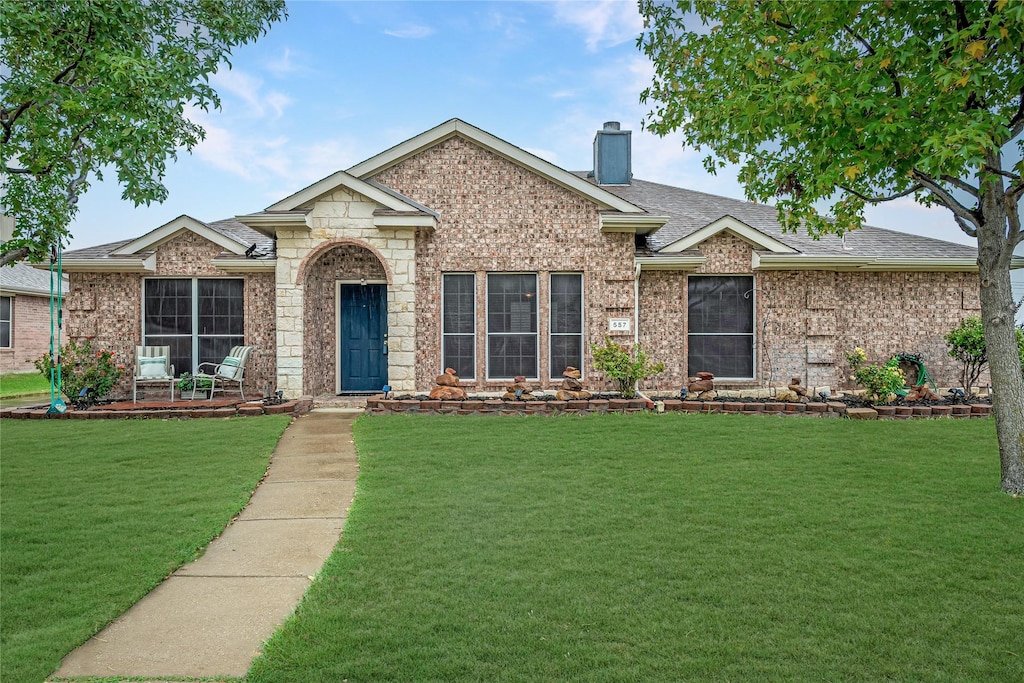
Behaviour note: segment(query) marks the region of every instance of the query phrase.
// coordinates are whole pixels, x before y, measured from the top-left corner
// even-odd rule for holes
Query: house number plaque
[[[609,321],[609,333],[627,333],[631,331],[631,318],[611,318]]]

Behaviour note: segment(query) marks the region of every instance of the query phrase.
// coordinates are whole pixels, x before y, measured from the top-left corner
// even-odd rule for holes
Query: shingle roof
[[[19,262],[12,265],[0,267],[0,290],[7,292],[44,295],[49,296],[50,292],[50,272],[38,269],[26,263]],[[67,284],[65,280],[64,285],[64,291],[67,292]]]
[[[834,235],[826,235],[816,240],[805,233],[783,232],[774,207],[636,179],[629,186],[603,186],[609,191],[645,209],[652,214],[670,216],[669,222],[648,238],[649,247],[657,251],[725,216],[731,216],[802,253],[812,256],[841,256],[972,259],[977,257],[977,249],[965,245],[869,226],[847,233],[844,250],[842,239]],[[586,177],[588,172],[575,172],[581,177]]]

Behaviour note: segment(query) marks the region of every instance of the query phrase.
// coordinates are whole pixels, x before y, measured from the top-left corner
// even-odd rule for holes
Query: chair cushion
[[[156,357],[143,357],[139,358],[140,373],[140,377],[147,378],[162,378],[167,376],[166,367],[166,358],[161,356]]]
[[[236,379],[239,373],[240,367],[239,359],[234,357],[229,356],[229,357],[224,358],[218,369],[218,374],[227,379]]]

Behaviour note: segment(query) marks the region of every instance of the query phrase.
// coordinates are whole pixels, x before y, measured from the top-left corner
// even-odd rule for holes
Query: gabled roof
[[[733,219],[755,233],[748,233],[745,239],[755,245],[757,268],[816,269],[827,266],[865,270],[941,269],[976,270],[977,250],[973,247],[931,238],[868,226],[847,233],[844,238],[834,235],[824,235],[816,239],[805,233],[784,232],[778,221],[776,207],[635,179],[627,186],[609,186],[605,188],[652,212],[671,216],[664,226],[648,238],[648,245],[656,258],[691,249],[701,240],[731,225],[725,218]],[[1024,267],[1024,259],[1016,259],[1013,267]],[[575,172],[578,177],[586,177],[587,172]],[[793,250],[788,255],[778,245]]]
[[[423,206],[392,190],[386,190],[381,184],[367,182],[344,171],[338,171],[268,207],[264,212],[290,212],[302,209],[319,197],[334,191],[339,188],[343,188],[366,197],[389,210],[405,212],[426,210]]]
[[[64,270],[70,272],[155,272],[155,248],[187,229],[222,247],[224,251],[213,260],[214,265],[226,271],[245,271],[270,269],[274,268],[275,246],[273,239],[248,227],[232,218],[206,223],[188,216],[183,215],[133,240],[126,240],[65,252],[63,256]],[[245,255],[251,249],[250,256]]]
[[[38,269],[27,263],[19,262],[0,268],[0,290],[4,295],[13,294],[21,294],[37,296],[49,296],[51,279],[48,262],[40,264]],[[66,279],[62,284],[63,290],[67,292],[67,284]]]
[[[243,255],[248,245],[221,230],[214,230],[210,226],[187,215],[182,215],[134,240],[130,241],[110,253],[114,256],[127,256],[152,251],[160,245],[172,239],[183,231],[187,230],[196,233],[226,250],[237,255]]]
[[[726,215],[660,249],[658,253],[676,253],[690,250],[700,243],[722,232],[729,232],[738,236],[749,243],[755,248],[775,253],[798,253],[797,250],[731,216]]]
[[[619,196],[586,181],[569,172],[499,138],[459,119],[453,118],[348,169],[348,173],[358,178],[367,179],[426,149],[457,135],[474,143],[565,188],[591,199],[602,209],[611,209],[626,213],[646,213],[642,208]]]

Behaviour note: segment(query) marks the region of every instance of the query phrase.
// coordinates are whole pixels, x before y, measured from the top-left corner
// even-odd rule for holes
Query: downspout
[[[634,352],[639,343],[639,282],[641,271],[641,264],[635,261],[634,270]],[[640,391],[639,386],[639,380],[634,387],[634,389],[637,395],[646,401],[648,411],[656,406],[653,400]]]

